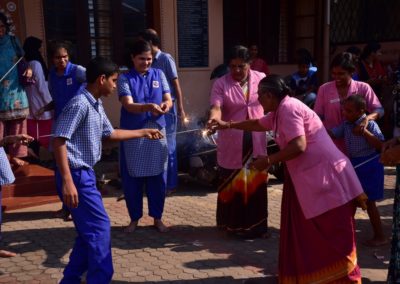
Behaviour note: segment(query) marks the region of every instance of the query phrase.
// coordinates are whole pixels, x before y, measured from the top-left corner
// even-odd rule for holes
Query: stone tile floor
[[[178,192],[166,200],[164,220],[172,227],[170,232],[163,234],[158,233],[152,226],[152,219],[147,216],[147,205],[144,197],[145,216],[141,221],[139,230],[131,234],[124,233],[121,228],[130,223],[124,201],[117,202],[116,198],[122,192],[108,187],[109,194],[103,199],[112,223],[112,244],[115,274],[112,283],[156,283],[160,284],[197,283],[211,284],[216,283],[276,283],[282,184],[272,178],[269,187],[269,221],[271,237],[267,239],[244,240],[231,237],[215,228],[216,194],[214,189],[190,182],[182,182]],[[0,259],[0,283],[57,283],[68,260],[75,234],[73,223],[52,218],[53,212],[60,208],[60,203],[24,209],[5,213],[2,227],[3,237],[2,245],[18,253],[18,256],[10,259]],[[361,242],[371,236],[371,228],[366,212],[357,211],[357,233],[359,262],[362,269],[363,283],[385,283],[390,245],[374,249],[363,246]],[[393,170],[388,170],[385,181],[385,198],[379,204],[385,231],[389,237],[392,217],[394,178]]]

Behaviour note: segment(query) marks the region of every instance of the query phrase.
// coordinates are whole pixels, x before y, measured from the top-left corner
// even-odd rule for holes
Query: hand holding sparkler
[[[164,137],[162,133],[157,129],[142,129],[143,133],[143,136],[149,139],[155,140],[156,139],[160,139]]]
[[[187,126],[188,125],[190,121],[183,109],[178,109],[178,115],[177,115],[180,119],[181,123],[183,126]]]
[[[162,102],[160,105],[160,107],[163,112],[164,113],[168,113],[170,109],[170,108],[167,102]]]
[[[1,141],[0,139],[0,146],[16,144],[27,145],[34,140],[34,138],[28,135],[24,134],[21,134],[17,135],[13,135],[4,137]]]
[[[152,113],[152,114],[156,116],[157,115],[165,114],[166,112],[166,111],[162,109],[161,105],[163,105],[163,103],[160,105],[158,105],[153,103],[149,103],[147,104],[143,104],[142,110],[145,112],[148,111]],[[166,106],[162,106],[165,108],[168,108],[167,104]]]
[[[217,118],[212,118],[207,121],[207,125],[206,126],[210,135],[211,134],[215,133],[218,130],[226,129],[230,128],[231,124],[231,121],[227,122]]]
[[[191,121],[189,117],[185,115],[186,116],[177,115],[169,112],[165,114],[173,116],[176,117],[178,117],[181,121],[182,125],[186,127],[190,122]]]
[[[182,125],[187,126],[189,124],[190,120],[184,113],[184,116],[180,116],[181,121]]]

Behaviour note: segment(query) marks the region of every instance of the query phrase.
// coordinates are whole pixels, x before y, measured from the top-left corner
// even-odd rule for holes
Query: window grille
[[[334,0],[331,1],[330,38],[332,44],[348,44],[373,41],[372,40],[381,42],[386,41],[395,41],[400,40],[400,18],[399,14],[400,8],[400,1],[396,0]]]

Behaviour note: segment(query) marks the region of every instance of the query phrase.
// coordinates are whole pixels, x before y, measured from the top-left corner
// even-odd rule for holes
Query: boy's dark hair
[[[160,47],[160,39],[155,30],[151,29],[146,29],[146,30],[140,33],[139,36],[144,40],[155,46]]]
[[[87,66],[86,71],[86,78],[88,83],[94,83],[100,75],[105,75],[107,79],[108,78],[114,74],[119,72],[118,66],[111,60],[107,58],[101,57],[96,57],[91,60]]]
[[[363,49],[363,50],[360,56],[363,60],[367,58],[371,53],[376,53],[381,49],[381,45],[377,42],[369,42]]]
[[[312,63],[312,62],[311,58],[304,56],[299,56],[297,59],[297,65],[311,65]]]
[[[314,64],[314,62],[313,57],[311,53],[308,49],[304,48],[300,48],[296,50],[295,55],[296,62],[299,62],[299,60],[304,60],[302,59],[309,61],[313,66]]]
[[[345,99],[345,103],[349,102],[354,104],[353,105],[356,107],[357,110],[366,110],[366,101],[364,97],[360,95],[356,94],[350,96]]]
[[[347,52],[348,52],[354,55],[360,55],[361,53],[361,49],[356,46],[351,46],[347,48],[346,51]]]

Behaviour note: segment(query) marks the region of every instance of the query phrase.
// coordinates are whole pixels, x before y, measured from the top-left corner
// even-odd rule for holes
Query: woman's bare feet
[[[154,225],[157,230],[161,233],[164,233],[169,231],[169,228],[163,223],[161,219],[154,219]]]
[[[10,159],[10,163],[15,166],[19,166],[17,167],[23,166],[28,164],[29,163],[25,161],[16,157],[11,157]]]
[[[3,258],[15,257],[16,255],[16,253],[4,250],[0,250],[0,257]]]
[[[128,226],[124,228],[124,232],[128,233],[132,233],[133,232],[137,229],[138,223],[138,221],[131,221],[131,222]]]

